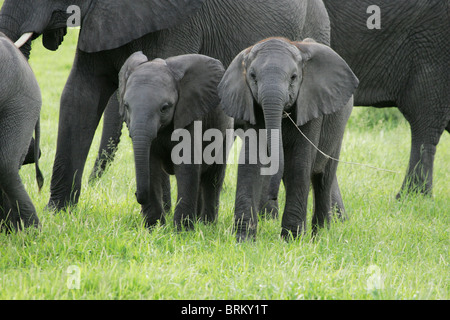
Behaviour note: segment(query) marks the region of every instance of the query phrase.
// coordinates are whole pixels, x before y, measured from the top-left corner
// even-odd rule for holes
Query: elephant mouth
[[[56,51],[62,43],[64,39],[64,37],[67,33],[67,20],[69,17],[68,13],[59,10],[53,12],[50,20],[51,22],[47,27],[42,34],[43,38],[43,44],[45,48],[52,51]]]
[[[67,28],[63,27],[58,28],[54,29],[44,31],[42,41],[45,48],[52,51],[56,51],[62,43],[64,39],[64,37],[67,33]]]
[[[52,51],[56,51],[64,40],[64,37],[67,33],[67,29],[63,27],[44,31],[42,35],[43,37],[42,41],[45,48]],[[33,32],[30,32],[23,35],[15,44],[26,58],[29,59],[31,51],[31,42],[39,37],[41,34]]]
[[[60,11],[53,12],[51,17],[50,22],[44,30],[39,30],[41,28],[37,28],[38,30],[33,30],[33,27],[29,28],[30,30],[22,35],[16,43],[16,46],[19,47],[24,55],[28,57],[30,53],[31,47],[31,42],[41,36],[43,37],[42,42],[45,48],[52,51],[56,51],[62,43],[67,32],[67,22],[68,16],[66,12]]]

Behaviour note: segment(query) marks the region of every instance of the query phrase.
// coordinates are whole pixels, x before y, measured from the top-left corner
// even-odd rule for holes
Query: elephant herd
[[[17,173],[25,158],[35,157],[37,185],[42,186],[43,178],[39,168],[39,114],[41,103],[39,86],[26,60],[31,54],[31,42],[41,36],[45,48],[56,51],[63,41],[71,14],[67,7],[77,7],[81,25],[74,63],[61,97],[57,144],[47,208],[61,211],[79,201],[84,166],[93,137],[101,117],[104,112],[104,129],[98,158],[91,179],[100,176],[108,158],[112,160],[114,149],[102,150],[108,141],[119,143],[123,121],[127,124],[133,144],[136,173],[136,196],[147,227],[165,221],[165,212],[170,206],[170,175],[176,175],[178,196],[173,222],[178,230],[191,228],[196,220],[210,222],[216,219],[230,141],[224,138],[229,131],[255,132],[258,143],[244,143],[238,170],[235,205],[235,228],[237,240],[254,239],[260,210],[278,211],[278,188],[283,181],[286,191],[286,202],[282,218],[282,238],[296,237],[305,230],[309,186],[313,186],[314,198],[313,233],[328,222],[334,210],[346,216],[336,173],[344,130],[353,106],[398,107],[411,126],[411,154],[407,172],[399,196],[413,191],[431,195],[434,157],[437,145],[444,130],[450,131],[450,36],[450,9],[447,1],[391,0],[190,0],[134,0],[62,0],[24,1],[5,0],[0,13],[0,185],[0,224],[10,230],[39,225],[38,215]],[[199,132],[203,136],[217,137],[213,144],[189,138]],[[370,27],[371,12],[368,8],[378,7],[377,27]],[[210,151],[214,162],[201,159]],[[180,151],[181,140],[190,142]]]

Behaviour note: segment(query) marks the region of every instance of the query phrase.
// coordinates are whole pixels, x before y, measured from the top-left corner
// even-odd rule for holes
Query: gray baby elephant
[[[253,165],[248,161],[252,156],[248,143],[242,150],[247,160],[239,165],[235,207],[235,227],[238,241],[256,237],[258,214],[267,195],[270,181],[278,176],[283,178],[286,191],[286,203],[282,220],[282,237],[296,237],[305,230],[307,210],[307,201],[311,181],[314,189],[314,200],[313,232],[329,221],[332,210],[332,200],[336,195],[340,196],[336,178],[337,162],[327,158],[317,151],[313,144],[332,157],[338,160],[345,127],[352,110],[353,102],[352,96],[358,84],[358,80],[344,60],[330,48],[310,40],[299,42],[292,42],[283,38],[271,38],[262,41],[240,53],[233,61],[227,70],[218,88],[222,106],[226,114],[243,123],[246,129],[266,129],[268,153],[278,155],[278,170],[264,176],[262,160]],[[309,141],[299,132],[299,128],[308,137]],[[342,204],[342,199],[333,199],[338,204]]]
[[[0,33],[0,165],[0,186],[1,190],[0,203],[0,229],[13,230],[20,230],[24,227],[39,226],[39,220],[35,208],[19,176],[19,170],[24,161],[27,154],[34,130],[36,130],[34,150],[34,161],[36,165],[36,176],[39,188],[43,186],[43,177],[38,165],[39,155],[39,120],[41,105],[41,93],[36,79],[25,57],[4,34]]]
[[[191,54],[149,61],[142,52],[136,52],[127,59],[119,74],[119,109],[127,124],[132,141],[134,151],[137,189],[136,194],[137,200],[141,207],[146,226],[151,227],[159,221],[164,224],[163,186],[166,174],[176,175],[178,195],[174,215],[174,223],[179,231],[183,228],[191,229],[196,219],[211,222],[215,220],[218,214],[219,198],[224,177],[226,164],[225,139],[223,139],[219,152],[223,155],[219,162],[209,163],[195,160],[196,150],[202,151],[206,144],[201,140],[205,131],[214,128],[223,136],[226,130],[232,127],[232,119],[226,116],[219,106],[217,87],[224,73],[224,69],[220,61],[203,55]],[[174,138],[174,132],[184,132],[190,140],[187,150],[183,150],[182,161],[172,153],[173,149],[180,145],[180,141]],[[199,145],[194,144],[198,141],[196,134],[200,139]],[[199,133],[194,131],[200,127]]]

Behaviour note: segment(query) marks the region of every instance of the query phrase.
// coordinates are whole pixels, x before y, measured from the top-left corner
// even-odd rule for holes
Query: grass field
[[[37,209],[42,225],[42,229],[7,235],[0,233],[0,299],[449,299],[449,273],[450,135],[445,132],[438,147],[435,165],[433,198],[412,196],[400,201],[395,200],[407,167],[410,139],[409,126],[396,109],[355,108],[345,134],[341,159],[394,170],[397,174],[356,166],[341,164],[338,173],[344,200],[350,219],[344,223],[333,223],[329,229],[321,231],[317,240],[313,242],[309,235],[288,243],[279,238],[280,220],[260,220],[257,239],[254,243],[236,244],[232,230],[236,175],[236,166],[228,166],[218,222],[208,226],[198,224],[193,232],[176,233],[171,222],[150,232],[143,227],[138,205],[134,197],[135,187],[134,165],[131,144],[125,128],[115,161],[102,179],[91,185],[87,185],[87,178],[93,165],[101,131],[99,127],[87,162],[79,205],[68,212],[55,214],[43,210],[49,198],[49,188],[56,145],[59,98],[71,67],[76,45],[77,30],[70,30],[61,48],[56,52],[45,51],[38,39],[33,45],[31,64],[40,84],[43,96],[42,119],[41,165],[46,181],[42,191],[38,194],[33,166],[26,166],[20,172]]]

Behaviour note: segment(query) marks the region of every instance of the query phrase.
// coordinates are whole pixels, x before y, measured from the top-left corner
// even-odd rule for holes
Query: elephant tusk
[[[29,32],[24,34],[14,43],[17,48],[20,48],[32,37],[33,33],[34,32]]]

